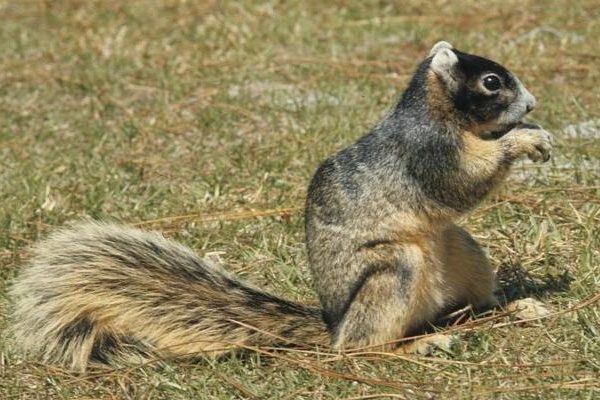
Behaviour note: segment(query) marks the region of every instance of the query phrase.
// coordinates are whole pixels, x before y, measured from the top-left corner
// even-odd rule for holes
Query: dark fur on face
[[[410,96],[411,88],[427,87],[428,109],[430,116],[446,125],[450,121],[455,121],[460,127],[478,134],[491,133],[504,133],[516,126],[526,114],[535,107],[536,100],[526,89],[516,76],[494,61],[478,56],[465,53],[444,44],[433,49],[430,55],[419,67],[416,75],[422,79],[429,75],[427,82],[412,82],[407,93],[410,97],[400,103],[402,107],[411,106],[416,102],[411,100],[420,96]]]
[[[452,95],[458,112],[463,113],[465,117],[477,123],[483,123],[497,119],[519,95],[519,86],[510,72],[500,65],[490,60],[477,56],[454,50],[459,62],[457,68],[463,81],[457,92]],[[485,89],[482,83],[483,79],[490,74],[499,78],[501,85],[500,89],[492,92]]]

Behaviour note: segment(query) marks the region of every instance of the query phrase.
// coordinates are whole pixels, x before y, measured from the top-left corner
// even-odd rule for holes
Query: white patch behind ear
[[[458,56],[449,48],[445,47],[438,50],[433,57],[431,64],[431,68],[438,77],[443,80],[450,89],[455,89],[458,84],[455,67],[458,62]]]
[[[449,42],[443,41],[439,41],[432,47],[430,51],[429,56],[433,56],[434,55],[442,49],[452,49],[453,47]]]

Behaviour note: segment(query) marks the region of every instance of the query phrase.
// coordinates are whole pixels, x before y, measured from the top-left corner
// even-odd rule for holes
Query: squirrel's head
[[[489,132],[505,132],[515,126],[528,113],[536,106],[536,99],[523,85],[517,77],[502,66],[485,58],[461,52],[455,49],[447,42],[441,41],[434,45],[426,62],[430,62],[427,74],[428,102],[432,112],[448,116],[454,113],[458,119],[468,124],[469,128],[478,133]]]

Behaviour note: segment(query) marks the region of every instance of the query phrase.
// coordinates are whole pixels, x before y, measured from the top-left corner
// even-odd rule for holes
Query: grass
[[[138,367],[114,371],[98,370],[85,377],[18,357],[7,343],[0,343],[0,399],[209,399],[544,398],[591,399],[600,396],[600,309],[598,305],[600,230],[600,102],[597,39],[600,34],[600,16],[596,0],[574,2],[515,0],[481,2],[409,1],[316,2],[116,1],[0,1],[0,297],[27,258],[28,246],[64,222],[86,216],[115,220],[162,231],[207,256],[222,260],[231,270],[288,298],[315,303],[305,257],[301,208],[309,178],[321,159],[359,137],[384,113],[433,43],[444,38],[462,49],[498,60],[518,74],[540,103],[532,118],[556,135],[555,158],[548,164],[519,163],[507,183],[464,221],[502,272],[506,297],[533,296],[545,301],[554,313],[549,318],[518,324],[506,315],[457,327],[461,339],[450,355],[442,352],[426,357],[360,353],[343,357],[327,352],[274,351],[262,348],[222,360],[192,364],[172,361],[162,368]],[[7,301],[1,301],[0,329],[6,328]]]

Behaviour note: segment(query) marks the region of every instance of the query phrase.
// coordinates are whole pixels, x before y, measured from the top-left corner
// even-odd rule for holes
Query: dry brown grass
[[[162,367],[141,366],[118,370],[95,370],[87,376],[75,376],[63,370],[26,361],[12,352],[10,343],[0,343],[0,399],[68,398],[79,399],[237,399],[569,398],[590,399],[600,396],[599,224],[600,220],[600,72],[597,44],[600,33],[600,6],[597,1],[475,1],[339,2],[93,1],[0,1],[0,296],[27,257],[27,246],[54,227],[81,216],[114,219],[164,231],[203,253],[222,260],[233,270],[288,297],[314,302],[304,252],[301,208],[307,183],[319,160],[358,137],[382,115],[433,42],[444,38],[462,49],[496,59],[520,75],[541,104],[532,118],[556,134],[558,144],[551,165],[519,164],[507,185],[463,222],[487,248],[500,270],[505,297],[535,296],[545,301],[553,312],[548,318],[517,323],[509,314],[498,314],[450,327],[462,338],[450,354],[440,352],[429,358],[362,351],[342,356],[322,350],[251,349],[223,360],[189,364],[170,360]],[[0,316],[6,316],[7,301],[0,302]]]

